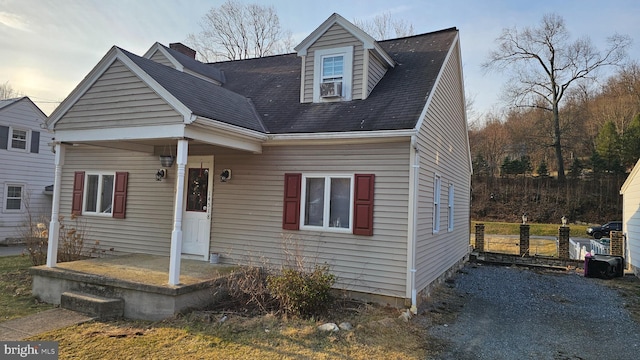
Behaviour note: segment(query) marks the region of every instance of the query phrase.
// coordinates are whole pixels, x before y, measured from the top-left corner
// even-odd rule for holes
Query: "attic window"
[[[337,48],[314,50],[314,79],[313,96],[314,102],[320,102],[342,100],[351,100],[352,94],[353,46],[348,46]]]

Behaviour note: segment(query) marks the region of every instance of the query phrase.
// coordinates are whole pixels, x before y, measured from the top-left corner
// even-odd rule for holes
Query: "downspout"
[[[414,315],[417,314],[417,300],[416,277],[416,254],[418,200],[417,200],[419,180],[419,155],[417,147],[417,139],[415,135],[411,135],[410,156],[409,183],[409,197],[408,236],[407,259],[407,274],[408,278],[407,291],[410,295],[411,299],[411,306],[410,310]]]

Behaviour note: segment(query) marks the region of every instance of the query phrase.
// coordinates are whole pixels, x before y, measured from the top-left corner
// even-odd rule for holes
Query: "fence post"
[[[570,259],[569,248],[569,243],[570,227],[566,226],[561,226],[563,227],[559,227],[558,236],[558,259]]]
[[[485,225],[482,223],[477,223],[475,226],[475,247],[476,251],[482,252],[486,251],[484,249],[484,239]]]
[[[610,236],[610,255],[619,256],[624,256],[623,247],[623,233],[620,231],[611,231]]]
[[[530,254],[529,250],[530,246],[530,225],[526,224],[521,224],[520,227],[520,243],[519,241],[520,249],[520,256],[529,256]]]

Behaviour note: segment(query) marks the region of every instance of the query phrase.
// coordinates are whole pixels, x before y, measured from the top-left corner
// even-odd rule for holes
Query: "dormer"
[[[221,85],[225,83],[224,75],[219,69],[212,65],[203,63],[195,59],[196,55],[196,51],[181,43],[171,43],[169,48],[157,42],[143,55],[143,57],[173,68],[179,71],[193,75],[203,80],[208,81],[217,85]]]
[[[295,48],[302,61],[300,99],[301,103],[314,103],[360,100],[366,99],[376,85],[390,67],[394,67],[395,62],[378,44],[372,37],[339,15],[334,13]]]

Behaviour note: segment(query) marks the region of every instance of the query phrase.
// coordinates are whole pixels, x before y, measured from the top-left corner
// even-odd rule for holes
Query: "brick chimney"
[[[196,55],[196,51],[181,43],[171,43],[169,44],[170,49],[171,49],[175,50],[192,58],[195,59]]]

